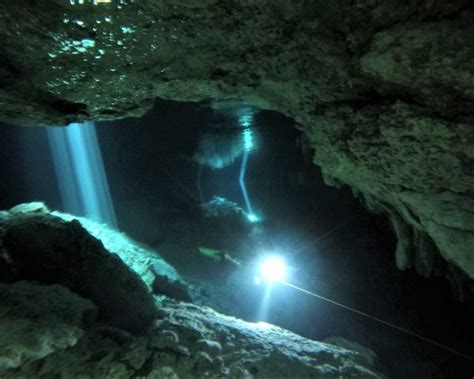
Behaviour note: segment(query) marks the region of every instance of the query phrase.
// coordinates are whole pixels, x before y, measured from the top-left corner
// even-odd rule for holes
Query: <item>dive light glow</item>
[[[277,282],[281,282],[285,279],[287,270],[286,265],[283,259],[279,257],[275,256],[271,256],[264,259],[260,267],[260,273],[263,280],[270,284]]]
[[[252,223],[260,222],[261,221],[260,217],[252,213],[248,214],[246,214],[247,220]]]

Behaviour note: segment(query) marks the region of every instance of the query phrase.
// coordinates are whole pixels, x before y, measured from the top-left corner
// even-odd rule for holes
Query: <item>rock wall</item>
[[[0,15],[0,41],[2,48],[0,63],[0,119],[11,123],[33,125],[61,125],[80,120],[107,120],[140,115],[148,110],[156,98],[197,101],[209,98],[240,98],[255,106],[279,111],[295,119],[315,151],[314,162],[321,166],[329,185],[349,184],[372,209],[389,214],[400,241],[397,251],[397,263],[401,269],[413,267],[426,276],[455,266],[474,279],[474,131],[472,127],[474,98],[474,6],[470,0],[442,1],[431,0],[387,1],[359,0],[355,1],[255,0],[160,1],[144,0],[114,0],[109,3],[51,1],[43,5],[21,0],[3,5]],[[439,254],[450,264],[437,264]]]

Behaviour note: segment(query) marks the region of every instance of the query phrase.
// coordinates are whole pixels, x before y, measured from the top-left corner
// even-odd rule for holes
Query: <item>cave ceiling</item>
[[[199,101],[210,99],[239,98],[256,107],[278,111],[294,119],[314,149],[314,162],[321,167],[326,182],[331,185],[349,185],[371,210],[389,215],[399,240],[395,260],[400,269],[414,268],[422,275],[429,276],[439,269],[434,263],[438,255],[474,279],[474,23],[474,5],[472,1],[400,0],[313,1],[301,0],[116,0],[106,1],[52,0],[45,2],[17,0],[3,3],[0,13],[0,120],[12,124],[33,126],[66,125],[71,122],[89,120],[101,121],[140,116],[149,110],[157,98],[178,101]]]

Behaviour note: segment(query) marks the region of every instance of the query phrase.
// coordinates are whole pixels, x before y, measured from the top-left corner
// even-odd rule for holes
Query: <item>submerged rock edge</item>
[[[226,377],[294,377],[315,376],[323,378],[346,376],[369,378],[383,378],[374,369],[373,353],[362,353],[320,342],[308,340],[278,327],[263,323],[253,324],[231,317],[222,315],[209,308],[168,300],[156,306],[156,317],[144,336],[135,336],[112,326],[105,325],[97,319],[97,309],[93,303],[56,284],[18,282],[14,283],[1,283],[0,317],[4,326],[11,325],[6,333],[0,353],[0,374],[10,377],[33,377],[53,375],[70,376],[82,375],[106,378],[130,377],[134,375],[151,378],[164,376],[175,377],[203,376],[219,378]],[[40,218],[48,215],[43,207],[30,207],[23,208],[30,209],[35,220],[42,226]],[[27,215],[22,212],[5,216],[23,221]],[[62,227],[65,222],[57,217],[50,217],[47,223],[57,223]],[[5,218],[0,223],[2,250],[4,240]],[[77,230],[66,229],[76,237]],[[39,242],[32,238],[29,242],[34,245]],[[133,310],[121,308],[121,312],[129,312]],[[25,335],[25,325],[30,331]]]

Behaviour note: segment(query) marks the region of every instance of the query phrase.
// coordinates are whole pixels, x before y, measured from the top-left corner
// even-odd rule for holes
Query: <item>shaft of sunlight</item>
[[[117,224],[109,188],[95,127],[93,122],[73,123],[66,127],[60,127],[48,128],[47,133],[63,207],[66,212],[78,215],[83,215],[96,221],[105,223],[115,228]]]

